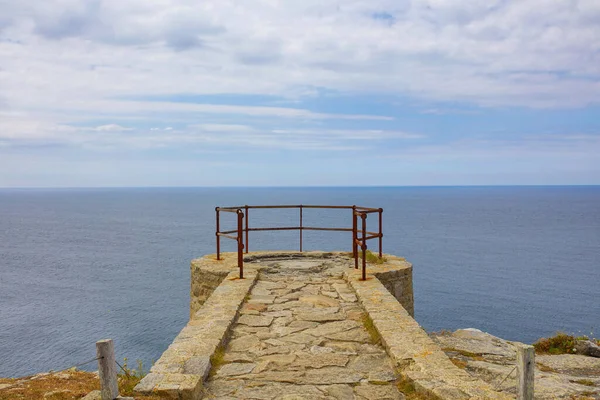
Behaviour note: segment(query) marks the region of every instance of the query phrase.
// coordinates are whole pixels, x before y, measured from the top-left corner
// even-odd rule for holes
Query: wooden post
[[[534,347],[529,345],[521,345],[517,347],[516,360],[517,358],[517,400],[534,400],[534,380],[535,354]]]
[[[99,375],[101,387],[101,396],[102,400],[114,400],[119,396],[117,378],[116,362],[114,352],[114,345],[112,339],[107,339],[96,342]]]

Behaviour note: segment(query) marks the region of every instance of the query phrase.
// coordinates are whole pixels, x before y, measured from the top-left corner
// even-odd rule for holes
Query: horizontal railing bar
[[[330,231],[351,232],[353,228],[329,228],[323,227],[325,228],[317,227],[276,227],[272,228],[264,227],[259,228],[248,228],[248,231],[265,231],[288,230],[305,230],[326,231]]]
[[[366,240],[369,240],[374,238],[378,238],[379,236],[379,234],[376,234],[372,233],[372,235],[368,236],[366,236]],[[361,237],[357,237],[357,240],[361,240],[362,242],[362,235]]]
[[[379,210],[379,208],[364,207],[360,206],[355,206],[356,210],[368,210],[370,212],[378,212]],[[350,208],[352,208],[351,206]]]
[[[379,211],[379,209],[362,209],[365,211],[361,211],[357,210],[355,213],[356,215],[367,214],[374,213],[378,213]]]
[[[238,232],[237,228],[236,230],[232,230],[228,231],[216,232],[218,233],[222,233],[227,234],[236,233]]]
[[[218,236],[226,237],[237,241],[238,240],[237,236],[233,236],[228,234],[222,233],[218,233]]]
[[[269,228],[266,227],[262,228],[248,228],[248,231],[273,231],[292,230],[298,230],[301,228],[297,227],[279,227]]]
[[[237,207],[234,207],[220,208],[221,207],[217,208],[218,211],[222,211],[227,212],[237,213],[237,211],[241,208]]]
[[[353,209],[353,206],[326,205],[271,205],[247,206],[243,206],[229,207],[219,207],[219,210],[226,211],[224,210],[236,211],[239,209],[280,209],[301,208],[330,209]],[[356,206],[355,209],[368,210],[379,210],[377,209]]]
[[[301,229],[306,230],[325,231],[339,231],[343,232],[345,231],[352,232],[352,228],[329,228],[311,227],[304,227]]]
[[[351,209],[354,207],[350,206],[344,206],[326,205],[302,205],[303,208],[314,208],[333,209]]]
[[[378,238],[381,236],[379,234],[375,234],[371,236],[367,236],[366,239],[367,240]]]

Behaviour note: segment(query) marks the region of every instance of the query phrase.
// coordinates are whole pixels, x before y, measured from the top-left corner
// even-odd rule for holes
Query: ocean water
[[[250,204],[352,204],[384,208],[384,251],[405,257],[414,264],[415,318],[428,330],[475,327],[510,340],[530,342],[558,331],[600,335],[600,187],[391,187],[387,188],[241,188],[0,190],[0,376],[9,377],[65,368],[94,357],[96,340],[113,337],[118,359],[141,360],[147,366],[159,357],[188,320],[189,284],[189,263],[191,259],[214,251],[215,206]],[[251,232],[249,250],[298,249],[298,232]],[[350,233],[305,232],[304,249],[350,250]],[[251,210],[250,221],[252,227],[297,225],[298,210]],[[350,227],[350,211],[304,210],[305,225]],[[224,251],[234,251],[234,242],[223,239]],[[233,216],[223,224],[234,227]]]

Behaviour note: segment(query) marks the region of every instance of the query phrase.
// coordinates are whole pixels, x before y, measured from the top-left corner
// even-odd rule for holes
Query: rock
[[[364,384],[354,387],[356,394],[370,400],[404,400],[405,396],[401,393],[398,390],[394,385],[383,385]]]
[[[305,376],[300,381],[301,383],[306,384],[326,385],[335,384],[351,384],[360,382],[363,377],[361,374],[347,370],[349,369],[340,367],[327,367],[319,369],[314,369],[306,371]]]
[[[371,339],[369,335],[364,329],[360,328],[356,328],[349,331],[324,335],[327,339],[343,341],[350,341],[354,342],[367,343],[371,341]]]
[[[256,335],[247,335],[242,337],[231,340],[228,347],[228,351],[235,352],[242,352],[249,349],[253,347],[257,347],[260,343],[260,341]]]
[[[345,320],[345,316],[338,312],[340,308],[335,307],[333,308],[325,308],[309,312],[304,312],[298,313],[298,319],[308,321],[320,322],[335,321],[340,321]]]
[[[264,356],[260,358],[260,361],[266,361],[271,362],[278,365],[288,365],[292,363],[296,360],[297,356],[294,354],[277,354],[275,355],[270,355]]]
[[[355,399],[355,395],[352,386],[345,384],[335,384],[333,385],[325,386],[324,389],[328,395],[333,397],[339,400],[350,400]]]
[[[296,333],[281,337],[280,340],[287,342],[290,342],[300,344],[308,344],[313,343],[316,339],[314,336],[306,334],[302,332],[298,333]]]
[[[299,301],[306,303],[312,304],[318,307],[339,307],[339,302],[336,300],[330,297],[319,295],[312,295],[308,296],[303,296],[299,298]]]
[[[516,348],[510,343],[502,339],[475,329],[460,329],[449,335],[445,334],[439,335],[435,334],[431,334],[432,339],[438,343],[443,349],[454,349],[458,351],[471,353],[480,355],[485,354],[491,354],[515,359],[516,355]]]
[[[576,375],[580,374],[586,376],[591,376],[595,375],[600,376],[600,359],[598,358],[584,356],[580,355],[564,354],[560,355],[536,355],[536,363],[543,365],[546,367],[559,372]]]
[[[253,358],[249,355],[245,353],[228,352],[224,355],[223,360],[228,363],[232,363],[234,362],[241,363],[248,362],[253,362]]]
[[[299,353],[297,361],[295,363],[296,365],[303,366],[309,368],[321,368],[329,366],[345,367],[349,360],[349,358],[347,355],[332,353],[308,354],[310,353]]]
[[[325,296],[327,296],[333,298],[338,298],[338,294],[336,292],[332,291],[321,291],[321,293]]]
[[[389,363],[389,359],[386,355],[368,354],[360,355],[353,359],[348,366],[352,370],[363,373],[368,373],[372,371],[379,371],[386,367],[391,370],[391,366]]]
[[[247,315],[243,315],[238,319],[238,323],[250,326],[261,327],[265,327],[270,326],[274,318],[270,316],[259,316]]]
[[[250,304],[273,304],[274,301],[276,296],[272,295],[252,295],[248,301],[247,303]]]
[[[251,372],[257,365],[253,363],[231,363],[223,365],[217,372],[217,375],[222,377],[227,376],[234,376],[243,375]]]
[[[328,347],[319,346],[315,345],[310,348],[310,352],[313,354],[318,354],[333,353],[334,351],[332,348]]]
[[[332,285],[335,290],[338,294],[341,299],[346,302],[356,302],[357,300],[356,296],[352,291],[347,284],[341,284],[337,283],[339,284],[334,284]]]
[[[396,375],[390,370],[375,370],[368,373],[368,379],[369,383],[376,384],[385,384],[396,380]]]
[[[263,303],[245,303],[241,311],[243,313],[247,311],[254,311],[261,312],[267,309],[267,305]]]
[[[184,373],[186,374],[201,375],[203,380],[207,377],[209,372],[210,372],[211,366],[210,358],[206,356],[194,356],[186,361],[184,364]]]
[[[102,399],[101,392],[100,390],[94,390],[86,395],[80,400],[100,400]],[[1,386],[0,389],[2,388]]]
[[[342,321],[337,321],[320,324],[320,325],[314,328],[305,330],[304,333],[310,334],[317,337],[324,336],[330,334],[347,331],[358,327],[360,326],[356,321],[348,320]]]
[[[575,347],[577,354],[582,355],[600,358],[600,346],[593,342],[589,340],[577,340]]]

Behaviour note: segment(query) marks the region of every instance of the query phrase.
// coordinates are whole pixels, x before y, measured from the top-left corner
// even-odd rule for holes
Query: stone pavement
[[[377,337],[369,322],[353,291],[341,276],[323,268],[322,261],[300,260],[270,261],[270,266],[262,271],[249,297],[243,305],[226,349],[216,359],[210,376],[205,385],[205,398],[234,399],[404,399],[395,384],[397,378],[385,350],[376,341]]]

